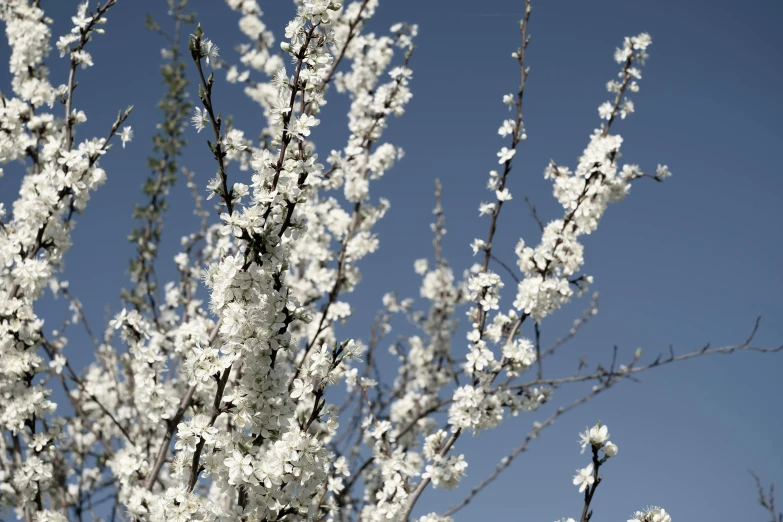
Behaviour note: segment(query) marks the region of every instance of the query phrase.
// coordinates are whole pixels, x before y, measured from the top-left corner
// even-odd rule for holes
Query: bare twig
[[[768,493],[765,492],[761,481],[757,474],[751,470],[748,470],[755,480],[759,495],[759,504],[763,507],[770,513],[771,517],[770,522],[783,522],[783,512],[779,512],[776,510],[774,498],[774,484],[769,486],[769,490]]]
[[[536,222],[541,232],[543,232],[545,227],[537,212],[535,205],[533,204],[527,196],[525,196],[524,199],[531,211],[532,216]]]

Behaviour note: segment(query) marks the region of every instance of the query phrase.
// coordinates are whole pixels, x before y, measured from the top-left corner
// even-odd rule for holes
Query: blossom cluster
[[[74,26],[69,34],[60,38],[57,45],[61,55],[70,57],[69,83],[54,86],[50,83],[48,67],[43,64],[50,51],[51,32],[49,22],[36,1],[12,0],[0,6],[0,18],[4,22],[11,52],[10,68],[13,98],[2,97],[0,108],[0,165],[16,160],[26,161],[28,166],[10,217],[6,220],[6,210],[0,205],[0,336],[0,394],[4,399],[0,408],[0,427],[13,437],[17,466],[13,475],[4,479],[4,489],[8,489],[8,479],[17,499],[15,506],[19,515],[28,517],[53,479],[54,443],[64,436],[61,421],[52,416],[57,405],[49,399],[51,391],[38,376],[50,369],[39,352],[40,345],[54,362],[52,369],[62,369],[61,345],[49,344],[42,332],[43,320],[35,314],[34,305],[48,285],[58,285],[56,273],[71,245],[71,234],[74,224],[73,216],[84,209],[92,193],[105,181],[106,174],[98,162],[109,148],[109,142],[130,114],[130,109],[120,113],[106,138],[89,138],[75,143],[75,128],[87,119],[86,114],[72,103],[76,69],[92,66],[92,60],[85,48],[92,36],[104,32],[99,26],[106,22],[105,12],[114,2],[109,2],[94,13],[87,13],[87,3],[81,4],[72,19]],[[58,99],[65,104],[66,118],[56,117],[51,110]],[[51,422],[37,426],[37,419],[51,417]]]
[[[143,202],[135,207],[129,289],[122,291],[123,306],[98,338],[61,272],[77,216],[108,175],[99,165],[113,138],[124,147],[134,138],[123,110],[104,138],[74,139],[86,116],[73,101],[77,70],[94,65],[87,47],[117,0],[77,7],[72,30],[54,44],[70,64],[67,84],[52,86],[47,65],[52,25],[36,0],[6,0],[0,7],[11,51],[12,97],[0,99],[0,166],[21,160],[27,168],[9,218],[0,204],[0,451],[0,509],[12,508],[25,522],[79,519],[96,494],[110,487],[119,510],[135,520],[447,522],[571,405],[541,423],[463,502],[442,513],[414,514],[427,487],[455,490],[471,470],[459,438],[499,427],[507,417],[540,410],[565,383],[592,382],[583,402],[637,370],[640,354],[628,365],[565,377],[545,377],[543,364],[561,343],[542,349],[540,330],[543,321],[587,290],[594,280],[583,271],[588,253],[580,239],[596,231],[610,203],[624,200],[633,182],[646,177],[661,181],[671,174],[664,164],[648,175],[636,164],[619,164],[622,137],[615,133],[617,122],[631,115],[651,39],[647,33],[625,39],[615,54],[620,76],[606,85],[613,98],[599,105],[600,127],[592,131],[574,169],[551,162],[544,171],[558,205],[556,219],[540,223],[540,239],[516,242],[515,263],[503,264],[495,246],[502,208],[513,203],[511,167],[520,158],[527,135],[523,114],[530,1],[526,1],[519,48],[511,54],[522,72],[518,90],[502,96],[501,148],[489,158],[488,200],[478,206],[489,222],[488,234],[469,243],[477,262],[461,272],[448,263],[442,242],[447,233],[442,185],[436,181],[432,257],[419,256],[412,267],[420,279],[419,300],[387,292],[367,339],[341,336],[356,306],[349,297],[362,280],[362,263],[380,248],[378,227],[392,203],[376,194],[378,184],[404,156],[403,148],[383,139],[393,117],[404,115],[411,100],[417,25],[402,22],[375,33],[367,29],[380,1],[295,0],[296,12],[277,40],[256,0],[226,0],[246,38],[235,64],[198,25],[188,38],[188,53],[180,49],[180,30],[194,21],[185,0],[169,1],[173,34],[149,19],[148,28],[165,36],[163,118],[153,142]],[[157,268],[168,192],[181,175],[191,191],[199,227],[183,237],[174,260],[175,280],[158,282]],[[585,514],[601,481],[599,469],[619,451],[600,422],[579,435],[582,452],[590,450],[591,461],[577,471],[572,482],[585,497]],[[262,109],[264,121],[258,140],[221,115],[217,70]],[[320,158],[316,148],[327,97],[347,97],[347,139]],[[182,164],[185,136],[207,136],[215,175],[204,184]],[[67,300],[71,316],[60,329],[45,331],[35,306],[48,287],[55,297]],[[95,361],[75,369],[68,357],[66,329],[81,323],[95,350]],[[663,508],[636,512],[630,522],[672,522]],[[52,386],[59,383],[74,414],[57,411]],[[569,340],[596,310],[595,302],[562,342]],[[189,102],[189,68],[197,83],[198,101]],[[407,325],[393,341],[390,335],[399,320]],[[56,103],[65,105],[65,118],[51,112]]]
[[[599,475],[599,469],[608,459],[616,456],[618,452],[617,446],[609,440],[608,426],[599,423],[580,434],[582,454],[588,446],[592,450],[592,462],[584,468],[578,470],[573,479],[573,484],[579,487],[579,493],[584,493],[585,502],[582,520],[589,519],[593,513],[589,509],[597,488],[602,479]],[[634,514],[634,518],[628,520],[628,522],[671,522],[671,518],[663,508],[651,507],[643,512],[639,511]],[[564,518],[559,522],[575,522],[574,518]],[[598,455],[599,450],[603,450],[603,456]]]

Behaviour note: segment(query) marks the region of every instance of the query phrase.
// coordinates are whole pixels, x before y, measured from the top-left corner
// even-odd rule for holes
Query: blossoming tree
[[[363,31],[380,1],[297,0],[280,44],[263,22],[257,0],[227,0],[248,40],[239,64],[227,64],[187,10],[187,0],[168,0],[170,21],[147,20],[148,28],[169,38],[162,72],[167,91],[159,106],[165,114],[154,140],[143,204],[136,205],[130,289],[121,293],[125,307],[97,338],[59,269],[71,243],[74,220],[107,176],[99,161],[117,141],[124,147],[132,140],[131,107],[121,111],[103,137],[75,138],[86,116],[74,95],[79,69],[93,66],[90,48],[99,44],[107,16],[119,0],[106,0],[91,11],[84,2],[72,18],[73,29],[54,43],[61,56],[70,59],[67,80],[52,81],[46,64],[53,34],[39,0],[5,0],[0,7],[11,52],[12,94],[0,97],[0,165],[23,161],[26,171],[11,209],[0,208],[0,505],[26,521],[81,520],[107,498],[111,520],[332,521],[449,521],[559,417],[621,381],[654,367],[709,354],[753,350],[753,333],[742,343],[643,361],[640,350],[630,361],[617,360],[571,376],[545,375],[542,364],[596,312],[596,298],[568,335],[549,348],[540,345],[539,327],[550,315],[591,288],[580,237],[595,232],[608,205],[625,200],[631,185],[645,178],[661,182],[671,174],[663,164],[650,171],[619,161],[622,139],[614,127],[631,114],[651,39],[647,33],[625,39],[613,54],[620,73],[606,85],[611,98],[598,107],[599,123],[574,167],[551,163],[543,170],[563,211],[560,218],[540,225],[540,238],[519,240],[515,250],[518,272],[497,261],[492,248],[502,209],[514,201],[507,184],[516,155],[527,136],[522,117],[531,6],[525,0],[518,48],[512,54],[520,73],[519,85],[502,99],[512,116],[500,123],[501,146],[487,182],[490,201],[479,206],[489,225],[484,238],[466,238],[479,262],[458,276],[440,250],[445,227],[440,184],[435,189],[434,254],[415,262],[428,310],[415,311],[411,300],[387,293],[368,340],[339,338],[334,327],[352,313],[346,296],[360,283],[359,262],[379,247],[375,226],[390,204],[370,197],[370,187],[401,158],[402,148],[382,140],[391,116],[402,116],[409,100],[417,25],[397,23],[384,36]],[[506,417],[536,410],[569,383],[592,383],[588,393],[539,422],[493,473],[444,513],[414,514],[418,501],[431,488],[453,489],[465,474],[470,456],[460,453],[460,437],[500,427]],[[159,286],[155,268],[169,189],[181,175],[192,190],[198,223],[174,259],[178,278]],[[46,288],[70,301],[74,324],[82,323],[95,347],[94,361],[83,369],[70,364],[64,332],[44,329],[35,307]],[[598,423],[581,434],[582,451],[590,454],[572,480],[584,498],[583,511],[565,520],[587,522],[605,465],[619,453],[606,425]],[[223,118],[212,86],[221,81],[239,83],[263,112],[265,125],[257,141]],[[344,148],[320,160],[310,136],[327,97],[348,96],[348,137]],[[186,133],[206,132],[217,175],[205,185],[218,213],[209,212],[195,174],[179,164]],[[378,350],[398,315],[418,330],[393,345],[396,376],[377,367]],[[670,522],[666,509],[654,507],[634,513],[632,522]],[[457,335],[457,317],[468,314],[467,339]],[[775,516],[774,505],[760,487],[762,504]],[[199,93],[194,107],[187,98],[190,91]]]

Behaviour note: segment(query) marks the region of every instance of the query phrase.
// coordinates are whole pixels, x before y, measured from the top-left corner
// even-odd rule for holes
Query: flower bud
[[[616,445],[610,441],[607,441],[603,447],[605,455],[609,458],[613,457],[617,454],[618,450],[618,449],[617,445]]]

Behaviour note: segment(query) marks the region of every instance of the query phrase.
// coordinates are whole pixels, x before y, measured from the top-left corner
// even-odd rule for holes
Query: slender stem
[[[590,505],[598,486],[602,479],[598,474],[601,462],[598,457],[598,447],[591,445],[593,470],[593,484],[585,490],[584,504],[580,522],[588,522],[591,518],[593,513],[590,509]]]

